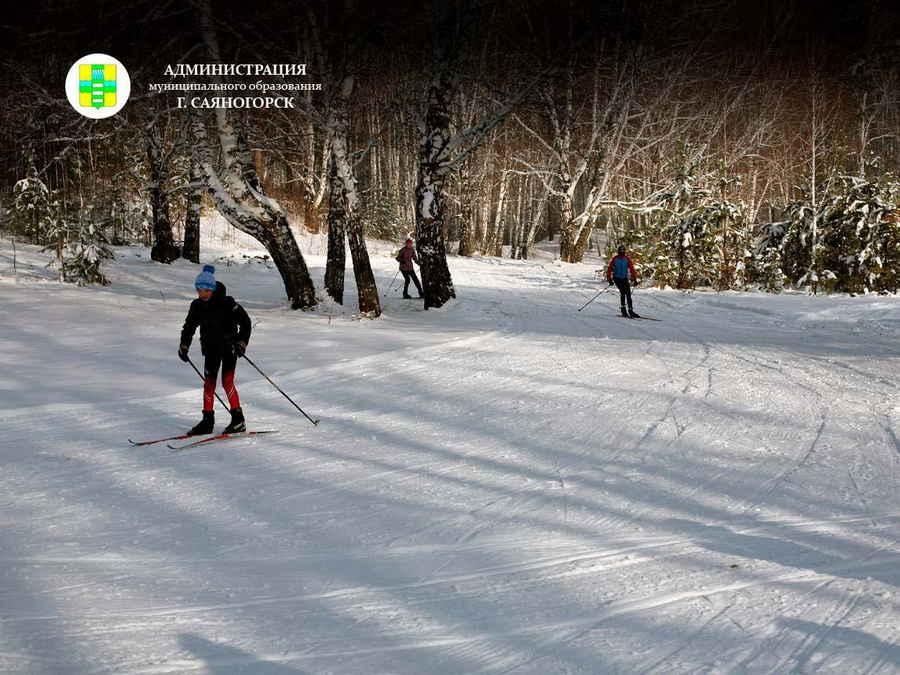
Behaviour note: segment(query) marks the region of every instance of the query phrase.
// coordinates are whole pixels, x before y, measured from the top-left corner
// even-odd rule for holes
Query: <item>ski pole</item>
[[[191,360],[189,356],[187,361],[199,376],[201,380],[205,382],[205,378],[200,372]],[[230,408],[228,406],[221,398],[215,390],[214,393],[218,401],[225,407],[226,411],[230,412]]]
[[[388,290],[385,295],[393,290],[393,287],[398,275],[400,270],[398,269],[393,279],[392,280]]]
[[[304,411],[280,388],[262,371],[255,364],[246,354],[240,355],[252,366],[280,393],[297,409],[314,425],[318,424],[320,420],[314,420]]]
[[[599,292],[586,303],[577,311],[581,311],[590,304],[598,297],[612,288],[612,286],[610,286],[604,289]]]

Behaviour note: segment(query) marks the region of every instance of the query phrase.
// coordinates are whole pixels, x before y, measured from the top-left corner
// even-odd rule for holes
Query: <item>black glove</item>
[[[178,357],[184,362],[188,362],[188,352],[189,346],[182,344],[179,348],[178,353]]]
[[[241,357],[245,354],[247,346],[246,342],[235,342],[234,348],[236,355]]]

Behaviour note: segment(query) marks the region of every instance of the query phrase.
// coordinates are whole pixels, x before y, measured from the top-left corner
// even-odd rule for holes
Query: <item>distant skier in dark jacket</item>
[[[404,247],[400,249],[396,259],[400,264],[399,268],[404,278],[403,299],[412,299],[408,292],[410,280],[413,281],[417,289],[419,298],[423,298],[423,291],[419,280],[414,270],[413,263],[419,264],[412,239],[407,239]]]
[[[234,379],[237,357],[243,355],[247,347],[251,332],[251,321],[245,310],[232,297],[227,295],[225,286],[214,278],[215,267],[206,264],[194,282],[199,297],[192,301],[182,330],[178,355],[184,361],[188,361],[188,352],[195,330],[199,325],[201,350],[204,358],[203,420],[189,431],[190,435],[208,434],[214,431],[214,400],[217,376],[220,366],[222,370],[222,384],[228,399],[231,412],[231,421],[222,433],[232,433],[245,431],[246,427],[238,393],[234,383]]]
[[[633,309],[631,291],[631,287],[629,283],[629,277],[632,284],[636,284],[636,274],[631,260],[626,254],[626,246],[618,246],[618,254],[610,260],[606,273],[606,277],[611,286],[614,282],[620,293],[621,315],[626,318],[641,318]]]

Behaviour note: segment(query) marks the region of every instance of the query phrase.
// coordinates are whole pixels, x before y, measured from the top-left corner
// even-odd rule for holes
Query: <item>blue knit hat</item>
[[[215,268],[211,265],[204,265],[202,272],[195,278],[195,288],[199,290],[202,289],[213,291],[216,289],[216,281],[214,276]]]

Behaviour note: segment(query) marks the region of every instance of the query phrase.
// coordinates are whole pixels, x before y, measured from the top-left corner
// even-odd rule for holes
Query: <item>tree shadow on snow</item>
[[[740,559],[753,559],[841,578],[860,580],[875,579],[887,584],[896,586],[900,585],[900,573],[894,572],[896,565],[896,554],[890,549],[882,551],[862,547],[845,557],[836,554],[834,550],[826,551],[826,545],[835,546],[830,537],[812,532],[806,534],[806,539],[803,543],[754,534],[742,533],[720,525],[707,525],[701,522],[678,519],[668,519],[658,523],[672,532],[685,535],[698,544],[709,550]]]
[[[875,672],[887,664],[893,665],[894,669],[900,668],[900,645],[883,641],[872,635],[861,630],[835,625],[827,625],[799,619],[781,619],[778,623],[805,636],[812,642],[804,652],[797,656],[793,666],[796,671],[813,671],[818,667],[827,666],[827,655],[816,663],[810,663],[814,654],[821,656],[823,652],[845,654],[849,652],[860,651],[877,656],[872,659],[873,666],[869,672]]]
[[[206,664],[209,673],[216,675],[234,675],[238,673],[244,673],[256,675],[302,675],[307,672],[281,663],[266,661],[240,649],[224,644],[213,642],[203,637],[193,633],[184,633],[179,636],[179,645]]]

